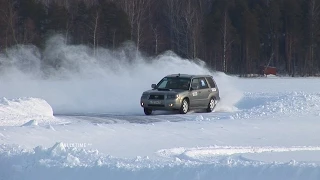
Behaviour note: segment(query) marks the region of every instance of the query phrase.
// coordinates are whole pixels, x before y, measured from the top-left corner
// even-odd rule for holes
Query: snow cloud
[[[102,48],[93,49],[87,46],[81,45],[68,45],[62,36],[54,36],[48,40],[45,47],[42,51],[31,45],[21,45],[13,47],[0,55],[0,89],[0,97],[13,98],[28,97],[41,98],[48,102],[52,107],[55,114],[71,114],[88,113],[99,114],[104,113],[143,114],[139,103],[140,96],[143,91],[149,89],[152,83],[156,83],[164,76],[168,74],[178,73],[199,74],[212,74],[215,78],[220,89],[222,100],[221,106],[216,110],[233,110],[236,102],[242,97],[242,93],[240,92],[232,85],[235,77],[228,76],[223,73],[209,70],[204,62],[200,61],[182,59],[172,52],[166,52],[156,57],[145,57],[139,52],[137,52],[135,46],[129,43],[125,44],[120,48],[114,51]]]

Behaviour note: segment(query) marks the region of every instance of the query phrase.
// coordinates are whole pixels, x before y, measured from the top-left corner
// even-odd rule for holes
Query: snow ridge
[[[279,92],[275,93],[257,92],[247,92],[234,106],[225,106],[223,103],[220,108],[219,103],[214,113],[205,114],[201,114],[194,118],[189,120],[202,121],[212,121],[226,119],[231,119],[235,120],[244,119],[259,119],[269,117],[275,118],[284,117],[302,117],[308,115],[316,116],[320,116],[320,93],[293,92]]]
[[[237,147],[231,146],[211,146],[211,147],[186,148],[180,148],[166,149],[160,150],[156,153],[160,156],[170,158],[176,158],[190,160],[197,160],[202,159],[200,160],[205,161],[207,160],[212,161],[211,157],[238,155],[252,153],[276,152],[283,152],[306,151],[320,151],[320,146],[312,147],[305,146],[283,147],[253,147],[249,146],[247,147],[235,146]]]
[[[290,115],[295,116],[301,114],[308,114],[320,110],[320,105],[319,107],[320,99],[320,93],[291,92],[287,93],[276,93],[278,94],[270,93],[246,93],[244,100],[239,105],[244,111],[235,115],[234,117],[246,118],[246,116],[250,117],[251,116],[256,116],[279,115]]]
[[[222,158],[217,161],[213,161],[201,162],[190,159],[184,159],[176,158],[172,160],[151,160],[147,157],[138,157],[134,159],[123,159],[115,158],[101,154],[96,150],[87,150],[80,148],[72,148],[66,147],[60,142],[49,148],[37,147],[32,150],[25,150],[18,146],[10,145],[0,145],[0,167],[2,172],[0,178],[9,180],[14,179],[97,179],[166,179],[184,179],[188,180],[199,179],[234,179],[235,176],[238,179],[280,179],[301,179],[300,177],[308,179],[317,179],[320,174],[319,164],[309,163],[302,163],[293,161],[282,163],[270,163],[255,161],[251,161],[240,156]]]

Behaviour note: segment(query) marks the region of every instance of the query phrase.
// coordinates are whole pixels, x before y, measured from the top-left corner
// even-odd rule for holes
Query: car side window
[[[194,90],[199,89],[200,89],[199,79],[197,78],[193,79],[192,78],[192,82],[191,86]]]
[[[158,87],[156,88],[166,88],[168,81],[168,79],[167,78],[163,78],[158,84]]]
[[[160,84],[158,88],[166,88],[167,82],[164,82]]]
[[[200,89],[205,89],[209,87],[205,79],[206,78],[200,78]]]

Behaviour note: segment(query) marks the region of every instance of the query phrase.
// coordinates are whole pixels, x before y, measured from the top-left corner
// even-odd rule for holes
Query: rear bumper
[[[180,109],[182,100],[180,99],[171,99],[157,100],[141,99],[140,102],[141,107],[150,109],[155,110],[176,110]]]

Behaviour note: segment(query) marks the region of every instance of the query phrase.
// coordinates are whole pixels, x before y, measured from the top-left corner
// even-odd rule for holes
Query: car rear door
[[[199,106],[202,107],[206,107],[208,104],[209,100],[209,96],[211,92],[211,88],[210,90],[208,83],[205,78],[199,78],[200,89],[199,90]]]
[[[220,99],[219,94],[219,90],[215,82],[212,77],[206,77],[208,83],[209,83],[211,90],[211,91],[212,94],[210,94],[214,96],[218,99]]]

